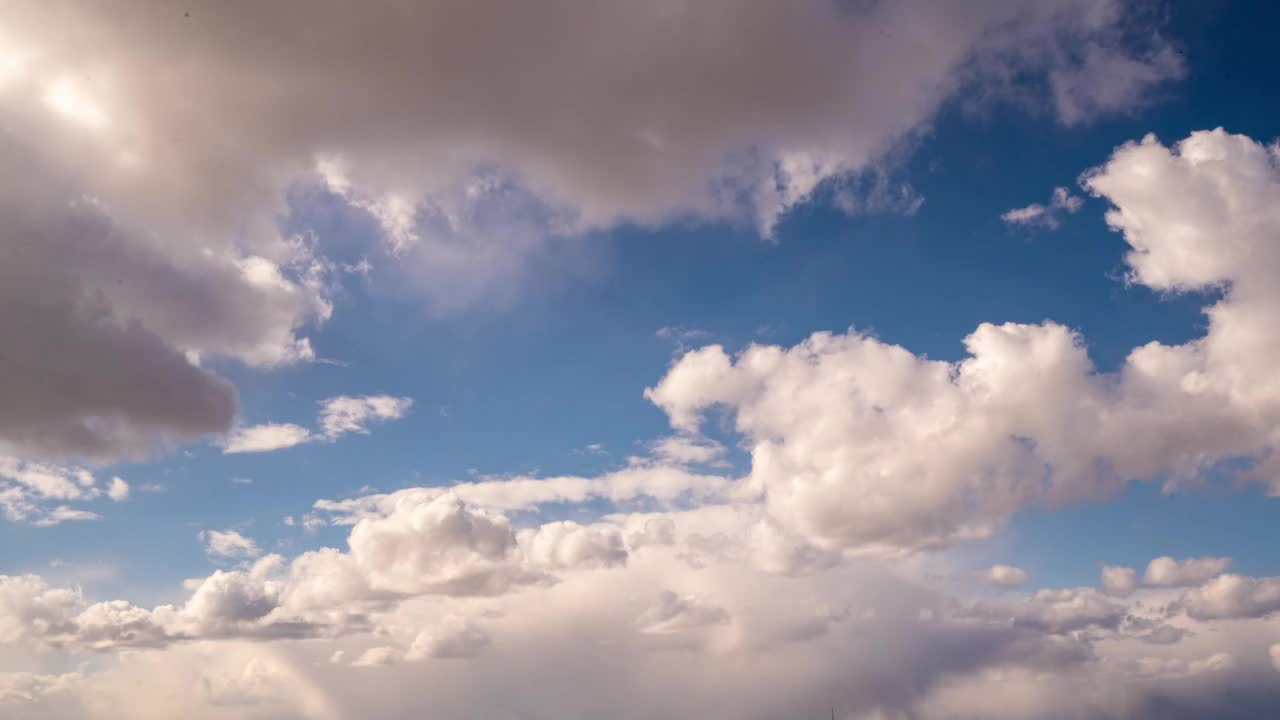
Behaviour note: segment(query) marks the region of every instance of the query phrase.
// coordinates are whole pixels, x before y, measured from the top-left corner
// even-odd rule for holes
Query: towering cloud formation
[[[988,534],[1015,509],[1108,497],[1129,480],[1168,474],[1170,483],[1194,480],[1217,462],[1240,458],[1256,460],[1254,475],[1274,490],[1280,486],[1280,386],[1268,360],[1280,346],[1280,294],[1272,281],[1280,254],[1280,165],[1275,148],[1217,130],[1197,133],[1170,149],[1151,137],[1119,148],[1107,163],[1085,175],[1085,187],[1115,204],[1106,219],[1133,248],[1127,257],[1133,281],[1170,292],[1220,288],[1223,298],[1208,310],[1209,330],[1203,338],[1176,347],[1152,342],[1134,349],[1117,374],[1096,373],[1077,334],[1057,323],[982,325],[964,340],[970,357],[956,363],[931,361],[861,333],[818,333],[793,348],[753,345],[734,358],[717,345],[689,352],[646,395],[669,414],[673,428],[694,433],[710,408],[725,407],[752,448],[751,486],[762,492],[770,513],[821,547],[853,551],[913,549]],[[1173,584],[1174,575],[1202,575],[1207,568],[1156,568],[1148,571],[1148,583]]]

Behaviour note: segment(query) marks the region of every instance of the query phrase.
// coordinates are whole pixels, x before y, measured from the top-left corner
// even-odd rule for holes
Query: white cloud
[[[130,486],[126,481],[116,475],[111,480],[107,490],[107,494],[110,499],[115,502],[121,502],[128,499],[130,492]]]
[[[625,565],[628,557],[628,552],[620,530],[610,525],[584,526],[572,521],[560,521],[545,524],[534,530],[527,530],[519,533],[519,540],[532,566],[554,570],[561,570],[581,568],[607,568]]]
[[[694,435],[709,411],[723,408],[752,454],[752,470],[745,486],[762,495],[769,515],[820,548],[853,552],[898,552],[990,535],[1017,509],[1108,498],[1131,480],[1167,475],[1170,487],[1197,481],[1209,466],[1232,459],[1255,459],[1254,478],[1280,488],[1280,436],[1268,418],[1280,415],[1280,386],[1266,359],[1280,351],[1280,296],[1270,279],[1279,268],[1280,179],[1275,150],[1219,130],[1195,133],[1171,150],[1151,137],[1119,148],[1106,164],[1084,175],[1084,187],[1115,205],[1106,217],[1133,248],[1127,257],[1133,281],[1165,292],[1227,287],[1225,296],[1209,309],[1207,335],[1176,347],[1153,342],[1135,348],[1117,373],[1097,373],[1078,333],[1055,323],[981,325],[964,340],[969,356],[956,363],[933,361],[859,332],[817,333],[792,348],[751,345],[735,357],[715,345],[686,353],[646,395],[668,414],[673,429]]]
[[[1060,224],[1062,214],[1075,214],[1083,205],[1083,199],[1070,193],[1066,187],[1056,187],[1053,192],[1048,205],[1036,203],[1020,208],[1012,209],[1001,215],[1001,219],[1006,223],[1011,224],[1043,227],[1051,230],[1057,228]]]
[[[1176,587],[1198,585],[1226,571],[1231,563],[1231,559],[1224,557],[1202,557],[1177,560],[1167,555],[1153,559],[1147,566],[1143,581],[1146,585]]]
[[[269,423],[239,428],[229,434],[223,448],[224,454],[267,452],[296,446],[312,440],[311,432],[304,427],[289,423]]]
[[[1006,587],[1016,587],[1024,585],[1028,582],[1028,575],[1021,569],[1013,566],[997,564],[984,571],[980,575],[982,579],[991,584]]]
[[[1138,576],[1135,568],[1120,566],[1104,565],[1101,572],[1101,584],[1104,591],[1114,595],[1128,595],[1138,588]]]
[[[124,717],[146,716],[142,708],[171,686],[205,688],[185,699],[197,718],[203,706],[327,718],[323,696],[377,719],[430,708],[442,718],[488,712],[496,692],[538,667],[541,685],[520,694],[523,709],[557,717],[605,707],[626,708],[619,717],[675,716],[727,707],[736,716],[782,716],[796,701],[785,689],[807,696],[829,687],[822,700],[852,712],[931,718],[974,709],[974,697],[953,695],[952,680],[1003,693],[1003,715],[973,710],[975,717],[1041,717],[1067,697],[1041,685],[1047,677],[1085,689],[1074,693],[1091,712],[1124,707],[1131,718],[1161,717],[1141,703],[1168,690],[1165,682],[1197,682],[1206,699],[1249,680],[1260,667],[1271,669],[1265,620],[1239,626],[1202,619],[1161,600],[1169,591],[1143,588],[1124,601],[1085,587],[1005,595],[975,605],[936,586],[930,562],[836,562],[819,572],[782,576],[754,569],[732,553],[692,568],[679,558],[693,534],[674,530],[681,526],[747,540],[758,521],[749,508],[717,506],[635,518],[637,529],[663,519],[671,544],[647,545],[621,565],[562,561],[557,583],[456,582],[466,565],[491,575],[501,565],[522,564],[521,539],[498,515],[477,513],[448,498],[410,504],[404,495],[386,516],[361,520],[377,532],[351,531],[349,554],[331,549],[303,553],[291,561],[275,556],[191,582],[186,603],[147,610],[117,601],[90,604],[78,590],[54,588],[36,576],[0,577],[0,643],[65,651],[152,646],[153,652],[109,655],[67,689],[69,700],[111,698]],[[553,522],[529,530],[564,538],[590,528]],[[1196,629],[1168,641],[1149,637],[1162,622]],[[393,708],[377,700],[375,687],[388,684],[403,688]],[[146,695],[110,690],[136,686],[132,671],[150,679]],[[325,688],[319,695],[297,689],[299,673]],[[347,656],[363,669],[359,681],[342,672]],[[885,683],[886,668],[909,684]],[[290,638],[330,637],[322,646]],[[593,683],[579,682],[590,668]]]
[[[322,401],[322,409],[318,420],[323,437],[328,440],[334,440],[344,434],[350,433],[369,434],[368,423],[375,421],[384,421],[400,419],[411,408],[413,401],[409,398],[384,395],[370,396],[338,396]]]
[[[200,532],[200,539],[205,542],[206,552],[210,557],[226,559],[241,559],[258,557],[262,552],[254,540],[245,536],[234,530],[218,531],[214,530]]]
[[[723,460],[726,450],[721,444],[707,438],[677,434],[662,438],[653,445],[653,452],[658,458],[675,464],[688,465],[698,465],[717,464]]]
[[[1179,602],[1189,616],[1200,619],[1264,617],[1280,610],[1280,578],[1257,578],[1236,574],[1221,574],[1201,586],[1186,592]]]
[[[352,529],[349,541],[351,558],[368,577],[371,587],[399,593],[437,593],[468,595],[498,594],[522,585],[544,582],[543,575],[523,569],[519,556],[516,534],[505,517],[499,514],[468,507],[455,494],[449,493],[424,502],[407,496],[398,500],[389,514],[362,519]]]
[[[413,405],[412,398],[378,395],[374,396],[335,396],[322,401],[317,421],[319,429],[314,432],[300,425],[289,423],[269,423],[238,428],[229,434],[224,443],[223,454],[266,452],[293,447],[312,442],[332,442],[347,433],[369,434],[368,426],[374,422],[383,422],[402,418]]]
[[[72,506],[67,503],[87,503],[105,496],[117,501],[127,498],[128,488],[119,478],[113,478],[105,493],[97,484],[95,476],[86,468],[26,461],[0,454],[0,513],[11,522],[25,522],[40,526],[49,526],[68,521],[94,520],[100,518],[97,513]]]

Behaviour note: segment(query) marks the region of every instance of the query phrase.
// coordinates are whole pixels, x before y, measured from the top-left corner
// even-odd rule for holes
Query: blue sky
[[[760,87],[717,84],[726,107],[681,112],[700,103],[669,76],[638,85],[637,96],[659,88],[642,108],[597,108],[618,88],[609,59],[600,72],[610,89],[577,88],[572,93],[550,82],[527,97],[510,88],[502,71],[476,71],[475,88],[454,90],[451,79],[424,81],[421,98],[410,77],[395,72],[459,53],[459,64],[476,60],[461,49],[416,57],[394,45],[367,75],[383,84],[333,87],[297,73],[297,57],[265,51],[259,61],[280,63],[261,82],[321,119],[297,117],[248,90],[250,82],[224,84],[203,62],[235,78],[245,68],[224,64],[233,50],[213,31],[177,75],[206,92],[193,106],[225,121],[221,130],[194,130],[190,158],[153,160],[144,179],[123,182],[91,163],[66,159],[85,140],[70,134],[45,141],[28,132],[31,123],[23,89],[0,97],[11,126],[0,156],[14,147],[34,150],[48,165],[51,204],[68,184],[100,200],[112,236],[129,235],[130,251],[119,256],[140,259],[137,274],[97,260],[105,270],[92,270],[94,258],[39,259],[28,274],[62,278],[66,268],[84,262],[79,288],[105,288],[96,297],[122,321],[131,318],[173,352],[147,366],[159,376],[170,363],[187,361],[217,393],[229,383],[239,400],[234,415],[158,410],[161,421],[125,401],[118,409],[53,411],[27,428],[0,421],[1,455],[70,472],[89,467],[100,486],[76,505],[94,518],[45,523],[46,513],[66,498],[36,497],[37,509],[0,519],[0,576],[36,575],[55,586],[74,586],[92,600],[120,599],[143,609],[169,603],[193,614],[192,592],[201,587],[183,581],[222,575],[256,577],[256,558],[278,553],[299,580],[298,559],[328,546],[367,562],[357,532],[381,533],[413,502],[438,506],[436,490],[456,483],[502,483],[512,477],[557,478],[563,475],[617,483],[615,472],[672,468],[734,484],[713,502],[696,494],[619,500],[607,495],[533,507],[497,506],[515,539],[523,531],[539,534],[564,519],[569,527],[597,529],[574,547],[597,548],[601,538],[617,534],[618,552],[631,553],[630,568],[648,568],[636,541],[622,540],[649,511],[674,517],[684,549],[672,557],[693,562],[714,532],[734,534],[713,514],[735,507],[794,542],[796,564],[780,574],[796,579],[796,596],[821,591],[822,582],[868,583],[879,599],[903,590],[897,586],[947,577],[948,593],[997,564],[1020,568],[1030,580],[991,602],[1058,602],[1040,589],[1076,593],[1073,607],[1091,606],[1104,564],[1138,568],[1165,554],[1179,559],[1230,558],[1230,569],[1250,582],[1270,582],[1280,571],[1273,532],[1280,514],[1266,482],[1239,485],[1231,471],[1250,464],[1227,439],[1242,433],[1232,409],[1213,414],[1188,400],[1151,400],[1156,413],[1190,418],[1182,425],[1154,425],[1157,435],[1183,438],[1202,462],[1176,490],[1161,487],[1178,462],[1170,457],[1077,439],[1084,434],[1053,387],[1029,387],[1051,371],[1018,380],[1030,397],[1010,442],[1025,441],[1048,475],[1072,478],[1073,490],[1039,490],[1022,469],[1011,487],[982,483],[982,473],[1000,475],[1025,460],[996,453],[972,475],[954,481],[975,484],[957,494],[954,505],[916,506],[910,489],[969,461],[950,435],[908,450],[904,459],[872,445],[875,431],[846,443],[828,436],[862,400],[839,398],[845,375],[813,376],[817,402],[794,409],[777,404],[805,381],[765,375],[746,392],[749,347],[809,348],[805,343],[814,332],[869,339],[906,349],[917,358],[960,364],[973,355],[963,342],[982,322],[1044,329],[1046,320],[1076,331],[1100,378],[1098,387],[1120,387],[1130,352],[1154,340],[1168,347],[1191,347],[1211,329],[1204,308],[1239,301],[1231,289],[1250,286],[1250,266],[1265,267],[1268,243],[1280,236],[1265,214],[1241,222],[1240,236],[1258,245],[1224,280],[1198,283],[1199,267],[1178,269],[1183,287],[1160,286],[1155,265],[1139,266],[1127,258],[1136,243],[1181,236],[1177,225],[1159,235],[1166,216],[1149,210],[1151,194],[1169,198],[1189,186],[1137,169],[1129,176],[1125,146],[1153,133],[1163,149],[1220,126],[1262,152],[1280,137],[1269,29],[1276,23],[1270,10],[1256,3],[1063,3],[1062,15],[990,11],[989,27],[1006,29],[954,39],[938,6],[900,16],[875,5],[853,10],[867,27],[908,36],[922,28],[935,48],[968,48],[951,56],[902,52],[875,72],[860,58],[827,57],[825,62],[850,62],[849,77],[866,76],[867,97],[834,104],[825,97],[843,92],[827,74],[804,66],[722,67],[710,61],[701,70],[725,84],[729,78],[756,76]],[[168,51],[159,27],[139,29],[142,51],[129,52],[128,33],[116,33],[111,23],[86,11],[76,27],[114,48],[100,60],[108,80],[59,94],[47,88],[41,98],[70,123],[90,126],[130,153],[129,138],[161,138],[190,108],[144,98],[127,114],[129,94],[164,91],[166,79],[153,86],[121,81]],[[715,627],[737,627],[753,610],[717,610],[704,595],[673,594],[642,614],[643,633],[686,638],[714,658],[744,657]],[[828,677],[815,685],[848,683],[842,702],[867,710],[847,717],[939,717],[936,709],[978,702],[949,690],[902,651],[903,672],[923,676],[918,697],[859,695],[862,680]],[[344,628],[325,634],[358,665],[399,666],[427,637],[376,652],[368,637],[396,637],[445,611],[413,601],[387,612],[374,635]],[[1176,624],[1193,656],[1162,656],[1169,677],[1197,677],[1228,653],[1241,675],[1222,682],[1256,691],[1251,671],[1267,665],[1238,647],[1211,647],[1206,634],[1218,629]],[[79,34],[60,45],[38,10],[0,11],[0,30],[50,51],[40,73],[86,60]],[[691,178],[694,154],[715,153],[702,121],[732,125],[714,140],[735,151],[735,137],[755,137],[748,145],[763,180],[729,161]],[[482,603],[466,606],[455,591],[410,589],[370,570],[373,585],[425,603],[448,603],[449,616],[485,625]],[[1220,617],[1193,608],[1218,573],[1137,590],[1146,606],[1174,600],[1167,587],[1192,587],[1171,606],[1187,609],[1187,623]],[[402,400],[395,411],[362,410],[353,429],[325,434],[322,408],[334,398]],[[256,426],[290,423],[308,440],[263,452],[235,452],[237,434]],[[681,155],[639,156],[599,148],[598,126],[630,128],[639,122],[644,140]],[[64,422],[109,429],[111,447],[93,449],[29,440]],[[1123,622],[1092,621],[1048,634],[1091,648],[1113,640],[1090,634],[1156,621],[1130,606]],[[177,287],[205,289],[176,297],[113,294],[110,282],[169,287],[155,267],[181,268]],[[299,668],[327,660],[332,648],[280,640],[280,656],[264,661]],[[1247,447],[1264,459],[1274,442],[1266,408],[1233,399],[1262,441]],[[748,40],[751,29],[725,17],[714,22],[724,37],[687,50],[696,69],[708,47]],[[674,201],[670,186],[713,187],[726,181],[746,208],[718,205],[718,196],[685,195]],[[247,258],[264,259],[281,284],[228,279],[224,267],[246,268]],[[678,461],[660,449],[665,438],[713,447],[708,460]],[[698,348],[719,345],[732,364],[707,376],[695,375]],[[1134,709],[1159,706],[1153,674],[1126,687]],[[287,717],[322,717],[352,707],[356,696],[333,696]],[[76,666],[76,657],[41,655],[40,668],[20,667],[0,653],[0,672]],[[816,185],[785,173],[794,145],[813,163]],[[1014,222],[1005,214],[1020,208],[1049,205],[1056,187],[1070,206],[1041,208],[1038,222]],[[878,462],[894,486],[882,498],[858,473]],[[225,31],[247,20],[206,6],[193,13]],[[287,360],[261,362],[263,348],[279,349],[306,337],[308,350]],[[1072,461],[1098,452],[1098,481],[1109,490],[1089,491],[1094,476],[1074,473]],[[767,453],[780,447],[808,449],[776,476]],[[358,510],[345,520],[312,507],[320,500],[350,500]],[[898,464],[937,454],[938,466],[892,478]],[[745,120],[757,99],[761,107],[796,102],[795,112]],[[341,170],[298,171],[303,158],[336,156]],[[900,522],[867,515],[876,502],[902,502]],[[1279,643],[1270,610],[1240,611]],[[12,387],[82,387],[69,381],[17,377]],[[513,130],[488,115],[527,111],[526,130]],[[533,691],[522,697],[543,711],[577,715]],[[1235,226],[1203,229],[1204,242],[1230,244]],[[1110,477],[1111,467],[1158,467],[1152,477]],[[244,649],[228,649],[221,670],[239,676]],[[127,499],[111,502],[105,482],[119,476],[129,487]],[[790,193],[771,224],[759,221],[775,193]],[[899,398],[928,392],[928,376],[912,375]],[[247,551],[218,550],[219,532],[252,544]],[[363,41],[334,30],[335,58]],[[489,629],[464,631],[455,642],[488,645]],[[649,133],[645,112],[670,121],[670,135]],[[1109,228],[1106,212],[1118,208],[1142,219]],[[711,706],[691,698],[687,706],[661,706],[698,717]],[[817,658],[845,657],[847,646],[832,640]],[[158,307],[201,318],[176,327]],[[1278,178],[1240,175],[1274,194]],[[518,550],[536,563],[533,534],[519,540]],[[980,539],[963,539],[968,524],[991,523]],[[1204,136],[1212,152],[1229,153],[1224,136]],[[47,717],[76,717],[56,697]],[[48,223],[47,214],[31,221],[15,214],[14,228]],[[929,89],[903,99],[885,86]],[[771,90],[769,73],[799,73]],[[1215,638],[1248,634],[1241,623],[1228,626]],[[478,130],[440,130],[458,117]],[[705,418],[696,427],[680,426],[682,412]],[[1253,359],[1222,351],[1248,373]],[[979,704],[964,717],[999,717]],[[1058,455],[1058,443],[1082,442],[1081,449]],[[568,559],[536,572],[570,572]],[[1220,688],[1206,679],[1203,708]],[[521,83],[545,81],[540,64]],[[1124,399],[1098,413],[1127,413]],[[246,102],[243,122],[225,108]],[[524,667],[494,646],[505,667]],[[567,102],[565,115],[543,111],[556,102]],[[145,238],[192,237],[165,241],[155,251]],[[607,703],[631,696],[602,694],[591,702]],[[582,158],[566,151],[580,133]],[[208,637],[256,637],[242,629]],[[23,340],[46,358],[43,340]],[[1025,717],[1055,717],[1049,710],[1028,710]],[[89,247],[89,239],[73,237],[68,248]],[[258,717],[257,710],[208,717]],[[1032,622],[1012,609],[1012,624]],[[466,155],[484,146],[483,163]],[[1147,176],[1138,191],[1124,182]],[[790,42],[785,22],[775,37]],[[416,564],[422,578],[436,571]]]

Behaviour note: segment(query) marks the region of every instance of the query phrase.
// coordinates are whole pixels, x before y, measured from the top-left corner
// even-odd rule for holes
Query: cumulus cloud
[[[1137,572],[1134,568],[1121,566],[1104,565],[1101,572],[1101,584],[1104,591],[1114,595],[1126,595],[1132,593],[1139,585]]]
[[[298,689],[298,673],[322,685],[341,707],[365,707],[375,718],[433,707],[441,717],[464,717],[490,705],[499,687],[517,693],[524,708],[559,716],[619,706],[625,718],[696,712],[730,704],[735,716],[772,718],[797,702],[777,695],[787,687],[857,713],[930,718],[977,707],[973,696],[954,697],[953,680],[1007,693],[1005,715],[976,711],[974,717],[1043,717],[1066,696],[1041,685],[1047,677],[1086,688],[1080,702],[1099,711],[1134,706],[1137,717],[1161,717],[1142,708],[1173,681],[1200,682],[1210,698],[1270,667],[1266,634],[1253,624],[1237,634],[1210,619],[1174,618],[1152,604],[1162,590],[1138,589],[1138,598],[1120,600],[1085,587],[1043,591],[973,604],[942,591],[913,563],[845,562],[809,574],[781,576],[726,555],[693,569],[678,558],[690,535],[673,530],[681,525],[746,538],[759,520],[749,508],[703,507],[661,516],[636,516],[634,527],[673,529],[670,544],[645,546],[623,565],[601,565],[595,552],[561,555],[559,582],[497,585],[491,582],[455,582],[464,563],[491,574],[499,564],[525,562],[522,537],[495,514],[466,509],[450,498],[408,504],[403,496],[387,517],[362,519],[378,537],[350,533],[350,551],[309,551],[289,560],[275,556],[191,582],[186,603],[147,610],[121,601],[90,602],[76,589],[58,588],[35,576],[0,577],[0,642],[69,650],[152,647],[151,653],[121,655],[75,681],[68,696],[117,700],[123,717],[138,716],[151,695],[113,693],[145,665],[150,688],[204,687],[186,700],[197,718],[204,707],[337,718],[345,715]],[[1154,643],[1146,635],[1163,622],[1196,622],[1205,632]],[[529,530],[564,539],[589,528],[556,521]],[[373,700],[382,684],[404,688],[394,709]],[[538,686],[512,680],[535,666],[542,669]],[[363,672],[353,684],[339,664],[348,656]],[[329,637],[318,656],[316,646],[290,638]],[[1128,703],[1095,692],[1102,686]],[[255,639],[253,646],[237,645],[235,638]],[[378,545],[375,557],[357,548]],[[565,693],[561,677],[576,689]]]
[[[130,492],[130,485],[120,477],[116,476],[111,479],[106,492],[107,496],[114,502],[121,502],[128,499]]]
[[[674,429],[695,435],[708,411],[724,408],[752,453],[752,470],[745,486],[761,494],[770,515],[821,548],[854,552],[896,552],[989,535],[1017,509],[1108,498],[1129,480],[1166,476],[1171,487],[1198,480],[1205,470],[1227,460],[1252,460],[1254,478],[1280,486],[1280,454],[1272,452],[1280,438],[1280,389],[1266,359],[1280,346],[1280,298],[1270,280],[1280,238],[1280,172],[1275,149],[1217,130],[1196,133],[1169,149],[1152,137],[1119,147],[1107,163],[1085,174],[1084,187],[1114,204],[1106,219],[1133,247],[1127,258],[1131,281],[1165,292],[1222,288],[1226,294],[1208,311],[1208,334],[1178,347],[1152,342],[1134,349],[1116,373],[1097,373],[1078,333],[1055,323],[981,325],[964,340],[969,356],[955,363],[931,360],[857,331],[815,334],[792,348],[752,344],[735,357],[716,345],[688,352],[646,396],[666,412]]]
[[[1198,585],[1226,571],[1231,563],[1231,559],[1224,557],[1204,557],[1176,560],[1169,556],[1163,556],[1154,559],[1149,563],[1143,577],[1143,582],[1148,585],[1173,587]]]
[[[617,528],[609,525],[584,526],[572,521],[559,521],[542,525],[535,530],[521,532],[519,539],[529,559],[534,566],[547,568],[553,570],[579,568],[606,568],[625,565],[628,555],[621,531]]]
[[[1189,616],[1198,619],[1239,618],[1264,617],[1280,610],[1280,578],[1257,578],[1236,574],[1222,574],[1200,586],[1185,593],[1179,602]]]

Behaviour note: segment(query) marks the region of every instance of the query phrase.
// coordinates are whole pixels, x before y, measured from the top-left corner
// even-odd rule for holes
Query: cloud
[[[240,559],[257,557],[263,553],[255,541],[242,535],[234,530],[218,531],[214,530],[200,532],[200,539],[205,542],[206,553],[212,558],[227,559]]]
[[[1231,559],[1224,557],[1202,557],[1177,560],[1167,555],[1153,559],[1148,565],[1142,581],[1147,585],[1176,587],[1198,585],[1226,571],[1231,564]]]
[[[706,600],[691,596],[679,596],[669,591],[662,591],[637,619],[636,623],[641,632],[655,634],[666,634],[683,633],[730,623],[730,616],[724,609],[713,604]]]
[[[318,420],[319,430],[314,432],[300,425],[289,423],[269,423],[238,428],[227,436],[223,449],[224,454],[266,452],[293,447],[312,442],[331,442],[348,433],[369,434],[369,423],[401,419],[413,405],[412,398],[383,395],[371,396],[336,396],[322,401]]]
[[[369,434],[368,425],[371,421],[384,421],[400,419],[411,408],[413,401],[409,397],[377,396],[337,396],[323,401],[318,423],[324,438],[331,441],[347,433]]]
[[[203,246],[231,264],[259,256],[282,267],[283,243],[273,222],[291,185],[313,178],[380,226],[390,255],[414,266],[408,273],[436,305],[463,307],[513,286],[556,237],[627,221],[657,223],[690,215],[752,222],[769,234],[780,216],[827,180],[865,171],[962,89],[999,95],[1014,72],[1021,92],[1049,92],[1060,120],[1073,123],[1143,105],[1151,88],[1179,75],[1180,54],[1161,38],[1126,32],[1133,20],[1121,5],[1099,0],[1057,0],[1026,7],[992,3],[968,12],[925,4],[894,8],[871,4],[765,4],[746,11],[731,2],[583,9],[569,1],[533,12],[484,2],[461,13],[444,3],[426,3],[405,14],[392,2],[364,3],[356,24],[342,5],[296,2],[239,13],[214,8],[150,14],[126,29],[117,27],[115,8],[56,2],[5,10],[6,52],[24,60],[6,80],[5,109],[20,118],[15,134],[57,172],[75,179],[71,195],[41,182],[38,192],[58,201],[87,192],[113,209],[155,262],[190,271]],[[281,282],[249,282],[196,270],[189,275],[205,296],[171,283],[125,290],[171,300],[143,311],[161,347],[183,347],[186,334],[220,340],[200,349],[285,363],[315,356],[298,330],[325,317],[325,294],[309,270]],[[184,330],[178,316],[209,298],[218,312]],[[151,71],[180,52],[188,61],[164,74]],[[305,12],[316,31],[301,36],[291,22]],[[586,56],[592,58],[592,74],[569,72]],[[474,47],[503,47],[505,52],[476,57]],[[131,312],[147,305],[112,301]],[[256,254],[227,254],[237,244]]]
[[[474,657],[483,651],[491,642],[489,634],[466,618],[451,615],[444,618],[437,627],[419,633],[405,654],[407,661],[428,658],[461,659]]]
[[[0,576],[0,644],[65,652],[146,646],[152,652],[107,655],[62,693],[36,696],[33,703],[110,699],[122,717],[138,716],[170,687],[203,688],[185,700],[195,718],[207,707],[250,717],[258,710],[309,717],[343,717],[323,697],[377,719],[434,707],[438,717],[460,717],[503,706],[501,691],[514,692],[524,709],[557,717],[615,706],[624,718],[729,709],[737,717],[775,717],[791,709],[818,712],[783,689],[861,714],[930,718],[961,712],[976,717],[1049,717],[1073,694],[1093,715],[1135,707],[1127,716],[1160,718],[1158,698],[1193,682],[1204,702],[1240,688],[1256,688],[1255,672],[1272,671],[1264,620],[1217,622],[1161,607],[1162,589],[1139,588],[1132,599],[1117,600],[1088,587],[1009,594],[976,603],[945,591],[930,579],[932,563],[843,561],[810,573],[779,576],[726,554],[693,569],[679,558],[693,536],[681,526],[749,540],[758,520],[750,508],[723,505],[609,520],[612,527],[664,527],[663,542],[630,554],[626,565],[562,560],[556,582],[494,584],[456,579],[527,561],[523,537],[498,515],[471,510],[448,498],[410,504],[404,497],[384,516],[361,520],[373,535],[352,528],[348,551],[307,551],[290,560],[274,556],[188,583],[191,596],[181,605],[142,609],[121,601],[89,602],[78,589],[58,588],[35,576]],[[589,527],[554,521],[528,529],[557,539],[582,535]],[[1000,693],[1006,705],[989,712],[954,684]],[[1171,623],[1197,631],[1155,641],[1152,632]],[[376,699],[382,685],[402,687],[394,708]],[[133,672],[152,679],[145,694],[119,691],[137,685]],[[345,656],[363,669],[357,682],[342,671]],[[326,690],[321,694],[299,689],[299,674]],[[538,683],[518,680],[540,667]],[[300,639],[328,637],[322,645]]]
[[[1247,474],[1270,487],[1280,485],[1275,416],[1280,413],[1280,389],[1266,359],[1280,349],[1280,297],[1269,278],[1280,266],[1280,218],[1272,211],[1280,201],[1276,151],[1250,139],[1216,130],[1194,133],[1170,150],[1151,137],[1119,147],[1106,164],[1084,174],[1085,189],[1113,203],[1106,219],[1133,248],[1126,257],[1132,281],[1164,292],[1225,288],[1225,296],[1209,309],[1207,335],[1175,347],[1154,342],[1134,348],[1118,372],[1101,374],[1093,366],[1079,333],[1053,322],[982,324],[964,340],[968,357],[953,363],[933,361],[857,331],[815,334],[792,348],[753,344],[734,357],[717,344],[686,353],[645,396],[666,412],[674,430],[696,435],[708,411],[723,410],[750,451],[753,465],[745,487],[761,494],[769,515],[819,548],[864,553],[900,552],[990,535],[1017,510],[1108,498],[1130,480],[1167,476],[1167,487],[1196,482],[1215,464],[1238,459],[1252,464]]]
[[[654,444],[653,453],[660,459],[679,465],[717,464],[722,462],[727,449],[720,444],[707,438],[682,435],[672,435],[661,439]]]
[[[223,450],[224,454],[267,452],[296,446],[310,441],[313,437],[308,429],[298,425],[289,423],[269,423],[239,428],[228,435]]]
[[[1130,567],[1104,565],[1101,572],[1101,583],[1103,591],[1115,595],[1127,595],[1133,592],[1139,586],[1137,573],[1135,569]]]
[[[1023,91],[1048,84],[1059,119],[1071,123],[1134,108],[1182,67],[1179,52],[1157,35],[1133,49],[1129,14],[1106,0],[1063,0],[1026,6],[991,3],[972,11],[929,5],[782,3],[743,8],[727,2],[583,9],[571,2],[517,10],[487,1],[461,12],[447,3],[426,3],[407,14],[393,1],[363,3],[356,23],[345,4],[292,1],[240,12],[213,7],[145,13],[121,28],[117,4],[57,1],[4,8],[1,165],[25,169],[0,186],[0,308],[1,444],[19,455],[62,461],[135,459],[232,428],[238,410],[235,388],[199,362],[204,358],[231,358],[260,369],[316,360],[308,334],[328,321],[344,267],[327,259],[314,235],[285,236],[278,223],[300,185],[367,217],[385,243],[366,253],[442,313],[508,297],[541,267],[572,267],[573,237],[627,222],[658,224],[689,217],[750,223],[769,236],[780,217],[826,183],[867,172],[962,89],[990,89],[1000,96],[1014,67]],[[875,191],[846,209],[917,207],[910,193]],[[313,30],[299,34],[294,21],[304,14]],[[477,57],[475,47],[505,49]],[[590,57],[591,73],[575,72]]]
[[[1066,187],[1056,187],[1053,192],[1048,206],[1036,203],[1020,208],[1010,210],[1000,216],[1006,224],[1016,225],[1037,226],[1052,230],[1059,226],[1062,214],[1075,214],[1083,205],[1083,199],[1070,193]]]
[[[626,565],[628,554],[620,529],[608,525],[584,526],[572,521],[558,521],[540,526],[536,531],[528,530],[519,534],[519,540],[533,566],[556,570],[579,568],[606,568]]]
[[[1189,616],[1198,619],[1264,617],[1280,610],[1280,578],[1257,578],[1236,574],[1221,574],[1201,586],[1185,592],[1179,602]]]
[[[108,487],[106,493],[111,500],[115,502],[121,502],[128,499],[130,492],[130,487],[128,482],[117,476],[112,478]]]
[[[112,479],[105,492],[98,486],[95,476],[86,468],[28,461],[0,455],[0,513],[10,522],[26,522],[40,526],[56,525],[62,522],[99,519],[99,515],[91,511],[73,507],[67,504],[91,502],[105,496],[117,502],[128,497],[128,484],[118,477]]]
[[[1016,587],[1024,585],[1028,582],[1028,576],[1022,569],[1008,565],[996,564],[981,573],[980,577],[985,581],[994,585],[1006,587]]]
[[[33,703],[47,695],[73,690],[84,677],[79,673],[67,673],[56,675],[40,674],[25,672],[2,672],[0,676],[0,707],[12,703]]]

